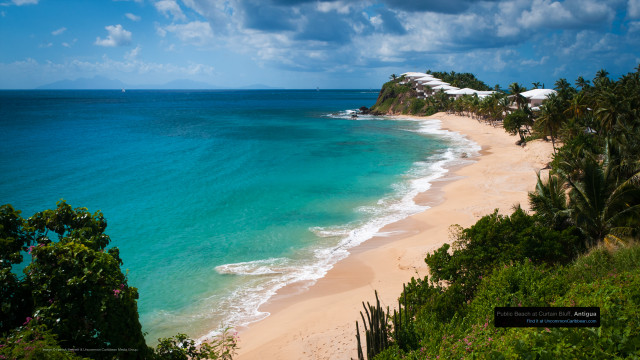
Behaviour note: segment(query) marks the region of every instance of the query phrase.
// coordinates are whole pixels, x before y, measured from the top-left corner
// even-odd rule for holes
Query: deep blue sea
[[[342,90],[328,91],[257,91],[37,91],[0,91],[0,203],[11,203],[27,217],[38,211],[55,207],[58,200],[65,199],[70,205],[104,212],[113,246],[119,246],[130,285],[138,288],[140,318],[150,344],[158,337],[184,333],[197,338],[223,327],[243,325],[269,316],[257,309],[282,286],[297,281],[311,282],[323,276],[331,266],[348,255],[348,249],[372,237],[385,225],[428,208],[414,203],[413,198],[446,172],[446,167],[478,148],[457,134],[441,130],[437,121],[403,120],[365,116],[351,119],[351,110],[375,104],[378,91]]]

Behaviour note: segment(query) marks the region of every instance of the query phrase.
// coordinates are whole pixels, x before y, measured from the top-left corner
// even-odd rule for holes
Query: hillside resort
[[[437,92],[442,91],[453,99],[457,99],[465,95],[477,95],[480,100],[497,92],[495,91],[484,91],[467,88],[461,89],[441,80],[428,73],[412,72],[406,72],[400,75],[407,79],[398,83],[402,85],[409,84],[417,93],[419,99],[425,99],[431,96]],[[551,94],[556,94],[558,91],[551,89],[536,89],[538,88],[520,93],[528,102],[533,110],[539,110],[539,105]]]

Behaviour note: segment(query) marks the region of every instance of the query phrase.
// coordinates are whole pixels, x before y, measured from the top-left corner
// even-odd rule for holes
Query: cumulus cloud
[[[154,5],[158,11],[164,14],[168,18],[170,14],[174,20],[184,21],[187,19],[177,2],[174,0],[161,0],[154,3]]]
[[[329,12],[334,11],[340,14],[349,14],[351,11],[351,4],[345,3],[341,1],[326,1],[322,2],[318,2],[316,5],[316,9],[321,12],[325,13]]]
[[[38,4],[39,0],[12,0],[12,2],[13,4],[18,6],[29,5],[33,5]]]
[[[421,12],[427,12],[448,13],[452,14],[465,12],[471,5],[474,2],[470,0],[456,0],[436,1],[414,0],[385,0],[384,2],[391,8],[405,11],[414,12],[416,11]]]
[[[74,39],[70,42],[64,42],[61,44],[63,47],[70,48],[79,40],[76,38]]]
[[[548,0],[535,0],[530,5],[528,10],[523,11],[517,22],[527,29],[535,29],[543,27],[547,27],[563,29],[576,28],[592,28],[611,21],[615,15],[615,12],[608,4],[591,0],[568,0],[563,2]]]
[[[132,21],[137,22],[141,20],[141,17],[131,13],[126,13],[125,16]]]
[[[216,45],[250,56],[256,63],[290,70],[311,71],[337,71],[344,67],[383,67],[414,62],[442,61],[444,68],[450,67],[446,62],[449,57],[471,60],[462,54],[484,54],[485,58],[476,60],[490,63],[482,69],[493,71],[522,66],[552,66],[562,49],[572,48],[575,42],[575,35],[583,30],[591,30],[600,35],[609,31],[617,12],[630,8],[632,15],[638,0],[613,0],[609,1],[585,0],[454,0],[442,1],[420,0],[382,0],[377,2],[348,0],[237,0],[223,1],[197,0],[182,0],[180,5],[202,16],[206,21],[195,21],[188,24],[155,27],[161,36],[171,33],[184,42],[199,45],[212,44],[216,35]],[[557,43],[550,43],[546,54],[537,58],[524,58],[512,52],[518,45],[533,46],[557,35],[561,41]],[[601,36],[589,44],[589,51],[601,53],[618,45],[608,46]],[[637,26],[628,22],[628,33],[635,33]],[[169,18],[169,9],[164,14]]]
[[[105,28],[108,32],[108,36],[104,39],[97,37],[94,44],[99,46],[110,47],[123,46],[131,44],[132,33],[126,30],[119,24],[114,26],[115,25],[106,26]]]
[[[140,53],[141,49],[141,46],[139,45],[138,44],[135,48],[125,54],[125,59],[132,60],[136,59]]]
[[[640,0],[630,0],[628,1],[627,12],[627,16],[630,18],[635,19],[640,18]]]
[[[241,10],[243,26],[250,29],[272,32],[287,31],[291,31],[296,29],[296,24],[301,18],[299,13],[296,13],[296,10],[290,7],[274,6],[263,1],[248,0],[244,2]]]
[[[372,21],[372,24],[379,28],[382,32],[386,33],[397,34],[401,35],[406,33],[406,29],[404,27],[398,19],[396,14],[392,11],[385,9],[378,9],[377,12],[380,15],[376,16],[376,21]]]
[[[172,24],[158,30],[165,33],[173,33],[183,42],[201,46],[211,42],[213,38],[213,32],[209,22],[194,21],[186,24]]]
[[[65,27],[63,27],[58,29],[54,31],[53,30],[51,34],[55,36],[60,35],[66,31],[68,29]]]
[[[543,56],[540,60],[536,60],[528,59],[521,61],[521,63],[520,64],[524,66],[536,66],[543,65],[549,60],[549,56]]]

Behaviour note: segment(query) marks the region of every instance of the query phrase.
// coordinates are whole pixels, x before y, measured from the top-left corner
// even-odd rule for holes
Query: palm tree
[[[558,91],[558,92],[562,98],[567,100],[571,97],[571,93],[575,92],[575,89],[571,87],[571,86],[567,81],[566,79],[562,78],[555,82],[555,86],[554,89]]]
[[[618,176],[617,162],[610,157],[611,153],[605,150],[604,159],[601,163],[593,157],[588,156],[578,160],[581,177],[577,182],[567,177],[570,188],[569,199],[570,197],[569,207],[574,223],[587,239],[587,245],[594,245],[602,241],[609,243],[623,243],[630,238],[637,237],[637,233],[640,228],[640,171],[627,178],[622,178]]]
[[[596,74],[595,78],[593,80],[594,85],[597,86],[606,86],[610,84],[610,80],[607,76],[610,74],[604,69],[600,69]]]
[[[581,89],[585,89],[589,87],[590,86],[590,82],[589,80],[585,80],[584,77],[580,76],[576,79],[575,83],[576,87],[578,87]]]
[[[575,95],[569,102],[569,106],[564,112],[565,115],[578,119],[579,119],[585,116],[588,110],[587,99],[583,91]]]
[[[600,69],[596,74],[596,79],[602,79],[607,78],[607,77],[609,74],[609,72],[604,69]]]
[[[503,124],[504,129],[509,133],[513,135],[519,135],[520,140],[517,144],[522,144],[526,143],[523,126],[524,128],[529,120],[528,116],[523,110],[519,109],[508,114],[505,118]]]
[[[566,118],[563,116],[564,110],[565,112],[563,102],[558,94],[550,94],[540,108],[541,109],[540,114],[536,122],[536,126],[543,132],[545,136],[551,136],[552,144],[555,154],[556,150],[555,141],[557,137],[558,132]]]
[[[391,74],[390,77],[390,79],[394,81],[398,78],[397,74],[393,73],[395,74]]]
[[[518,109],[522,109],[523,105],[527,102],[527,99],[522,96],[521,93],[526,91],[527,89],[519,84],[514,82],[515,83],[510,84],[509,88],[510,92],[513,97],[513,102],[515,102],[517,106]]]
[[[599,123],[602,130],[609,134],[613,131],[619,120],[619,117],[627,111],[625,107],[627,104],[619,95],[612,91],[605,91],[600,92],[600,93],[597,99],[597,110],[595,111],[595,115]]]
[[[511,110],[511,106],[510,108],[511,103],[508,97],[506,96],[501,96],[497,98],[497,102],[496,106],[501,118],[502,120]]]
[[[558,230],[566,227],[570,216],[567,206],[567,201],[565,189],[566,180],[559,175],[550,175],[547,182],[542,182],[539,171],[537,174],[537,182],[535,191],[528,193],[529,202],[532,210],[544,220],[549,225]]]
[[[533,89],[537,89],[541,87],[542,86],[540,82],[533,82],[532,85],[533,85]]]

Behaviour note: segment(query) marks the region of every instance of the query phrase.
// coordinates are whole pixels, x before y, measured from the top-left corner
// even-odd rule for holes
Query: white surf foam
[[[232,326],[244,326],[266,318],[270,313],[259,311],[260,307],[276,294],[279,289],[294,283],[305,283],[308,287],[324,276],[339,261],[347,257],[350,249],[376,236],[390,236],[389,232],[381,232],[381,228],[428,209],[428,206],[417,204],[414,200],[417,195],[430,189],[433,182],[443,178],[451,166],[471,162],[473,157],[479,154],[480,146],[457,133],[441,129],[441,121],[432,119],[426,120],[411,118],[384,118],[367,115],[360,115],[357,119],[386,120],[393,119],[419,122],[419,128],[410,130],[426,135],[442,138],[452,144],[444,150],[423,161],[416,162],[412,168],[405,176],[406,180],[394,186],[395,193],[378,201],[375,205],[362,207],[356,210],[370,215],[366,221],[327,227],[315,227],[308,229],[320,238],[332,240],[334,245],[310,249],[310,253],[297,260],[285,258],[277,258],[221,265],[215,268],[218,273],[238,276],[251,277],[244,285],[235,290],[231,295],[219,301],[217,308],[225,310],[224,324]],[[339,113],[327,115],[328,117],[350,119],[355,110],[347,110]],[[200,340],[219,334],[219,328],[204,336]]]

